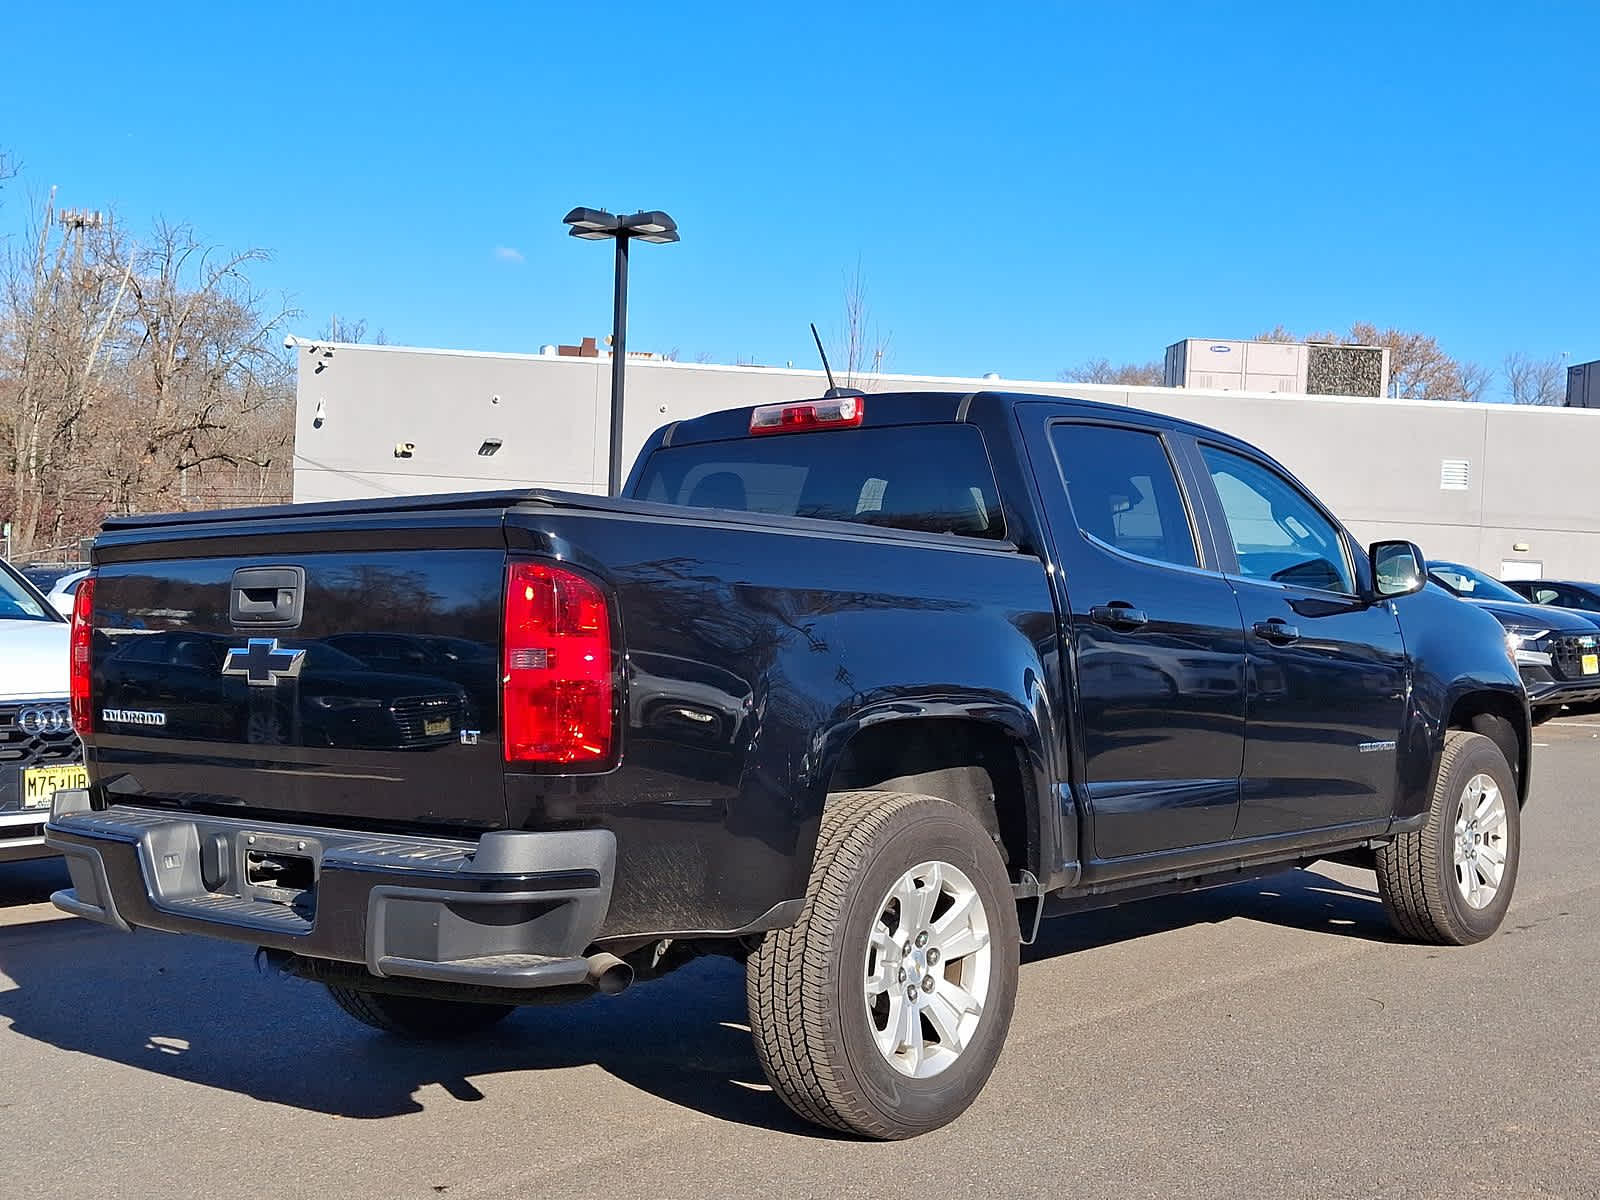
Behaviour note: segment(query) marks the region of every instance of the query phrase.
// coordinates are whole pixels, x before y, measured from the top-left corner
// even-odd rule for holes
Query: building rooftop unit
[[[1565,406],[1572,408],[1600,408],[1600,359],[1569,366],[1567,372]]]
[[[1388,395],[1390,375],[1390,352],[1382,347],[1315,342],[1297,343],[1270,341],[1187,338],[1166,349],[1163,383],[1168,387],[1308,395],[1335,395],[1380,398]]]

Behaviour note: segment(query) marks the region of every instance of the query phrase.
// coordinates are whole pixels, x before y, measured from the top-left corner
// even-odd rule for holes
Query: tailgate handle
[[[297,566],[241,567],[232,576],[230,591],[230,621],[236,627],[288,629],[298,627],[301,622],[305,592],[303,568]]]

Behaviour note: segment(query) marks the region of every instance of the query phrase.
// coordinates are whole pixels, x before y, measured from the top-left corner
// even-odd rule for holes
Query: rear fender
[[[883,701],[838,717],[816,731],[797,790],[805,809],[798,858],[809,865],[814,854],[819,820],[834,776],[849,744],[862,730],[883,728],[887,723],[935,720],[957,720],[974,723],[998,731],[1019,755],[1028,828],[1028,862],[1012,862],[1013,871],[1025,867],[1043,880],[1060,874],[1063,864],[1077,861],[1077,826],[1059,804],[1055,778],[1053,717],[1039,688],[1033,710],[1013,698],[988,695],[946,695]]]

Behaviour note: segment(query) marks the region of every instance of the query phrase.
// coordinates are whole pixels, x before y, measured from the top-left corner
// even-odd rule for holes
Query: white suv
[[[80,744],[71,727],[69,699],[69,623],[9,565],[0,560],[0,863],[48,856],[42,836],[55,790],[88,786]]]

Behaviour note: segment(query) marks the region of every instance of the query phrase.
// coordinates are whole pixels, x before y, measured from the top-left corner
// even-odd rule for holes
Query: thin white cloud
[[[494,257],[500,261],[515,264],[522,264],[525,260],[524,254],[515,248],[506,246],[496,246],[493,251]]]

